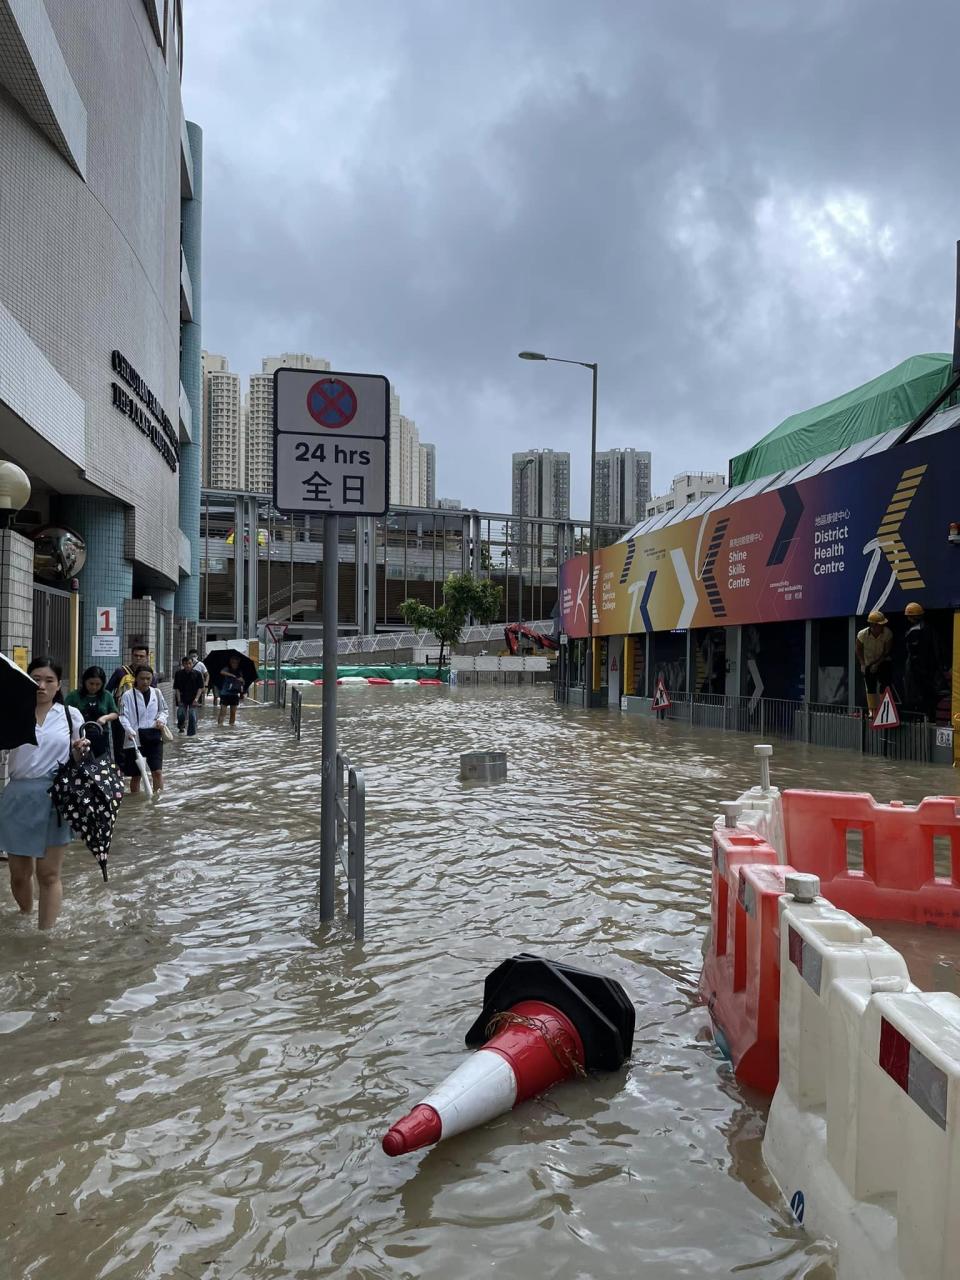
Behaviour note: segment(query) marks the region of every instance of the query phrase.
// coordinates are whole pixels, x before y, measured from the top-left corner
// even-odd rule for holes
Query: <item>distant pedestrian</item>
[[[79,687],[67,694],[65,704],[80,710],[85,723],[96,723],[103,731],[91,739],[91,748],[95,756],[100,757],[106,753],[110,743],[110,725],[119,721],[118,707],[112,694],[106,690],[106,676],[104,670],[98,666],[91,666],[83,671]]]
[[[119,710],[123,696],[128,690],[133,688],[135,672],[140,667],[149,663],[148,649],[141,639],[135,638],[131,643],[131,655],[129,663],[116,667],[106,684],[107,691],[112,694]],[[113,723],[112,728],[115,759],[118,766],[124,766],[124,733],[118,721]],[[157,681],[154,677],[152,684],[156,688]]]
[[[882,612],[875,610],[868,615],[868,626],[857,633],[855,643],[857,660],[864,680],[868,712],[872,720],[876,712],[880,697],[891,684],[893,669],[892,665],[893,635]]]
[[[227,708],[229,709],[230,725],[235,726],[238,706],[246,693],[246,683],[241,672],[241,659],[239,654],[231,654],[226,664],[221,670],[216,683],[220,701],[220,709],[218,717],[218,725],[223,725]]]
[[[121,701],[120,722],[125,732],[124,773],[130,780],[131,795],[139,792],[141,779],[135,748],[138,748],[151,772],[154,794],[163,789],[163,741],[162,728],[167,725],[168,709],[162,692],[150,684],[155,674],[150,666],[141,666],[136,670],[134,686],[125,692]]]
[[[912,711],[921,714],[932,723],[936,721],[942,674],[942,669],[937,641],[933,631],[926,619],[923,606],[916,602],[911,602],[904,609],[909,624],[905,637],[906,658],[904,676],[905,705]]]
[[[191,659],[194,671],[200,674],[203,682],[203,686],[197,700],[197,705],[203,705],[206,695],[206,691],[209,681],[209,677],[207,668],[201,660],[197,649],[191,649],[188,655]]]
[[[182,657],[180,668],[174,678],[173,684],[177,715],[178,733],[183,734],[186,726],[187,736],[194,736],[197,731],[196,703],[202,694],[204,686],[204,678],[196,669],[189,655]]]
[[[60,689],[62,669],[51,657],[35,656],[27,667],[36,684],[36,745],[26,744],[13,749],[8,756],[9,782],[0,794],[0,846],[8,855],[11,892],[23,915],[32,913],[35,878],[39,893],[38,928],[47,930],[55,923],[62,903],[61,870],[66,847],[75,837],[69,826],[61,821],[48,792],[60,766],[66,763],[72,750],[78,757],[88,749],[78,733],[84,720],[80,711],[64,705]]]

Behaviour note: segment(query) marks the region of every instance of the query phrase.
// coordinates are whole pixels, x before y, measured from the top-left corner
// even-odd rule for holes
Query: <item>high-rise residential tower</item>
[[[432,508],[437,506],[436,493],[436,450],[435,445],[428,443],[420,443],[419,501],[418,505]]]
[[[570,453],[541,448],[512,454],[512,513],[530,516],[561,520],[570,519]]]
[[[278,368],[288,368],[327,371],[331,368],[327,360],[301,353],[285,353],[279,356],[263,358],[261,373],[251,375],[247,407],[246,458],[246,487],[253,492],[271,493],[273,485],[273,375]]]
[[[246,488],[240,376],[230,371],[226,357],[203,351],[203,405],[204,485],[211,488],[233,490]]]
[[[596,458],[595,481],[595,515],[598,522],[631,525],[643,519],[650,499],[651,452],[627,448],[598,452]]]

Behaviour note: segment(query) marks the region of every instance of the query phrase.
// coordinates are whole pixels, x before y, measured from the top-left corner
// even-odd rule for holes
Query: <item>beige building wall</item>
[[[273,374],[280,368],[307,369],[321,372],[330,371],[330,361],[303,353],[285,353],[279,356],[263,358],[261,372],[251,376],[247,401],[246,428],[246,487],[252,492],[271,493],[273,485]]]
[[[204,467],[204,485],[216,489],[242,489],[246,487],[242,424],[241,388],[239,375],[230,372],[226,356],[203,352]]]

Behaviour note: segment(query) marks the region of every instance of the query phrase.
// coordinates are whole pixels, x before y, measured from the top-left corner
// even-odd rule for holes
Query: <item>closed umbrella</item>
[[[107,858],[117,815],[123,795],[123,779],[113,762],[107,757],[98,758],[89,753],[76,760],[72,754],[59,769],[50,789],[51,798],[60,817],[86,844],[99,863],[104,881],[107,881]],[[99,726],[84,725],[82,733]]]
[[[36,709],[37,687],[35,681],[0,651],[0,704],[3,708],[3,714],[0,718],[0,750],[11,750],[22,745],[36,745]]]

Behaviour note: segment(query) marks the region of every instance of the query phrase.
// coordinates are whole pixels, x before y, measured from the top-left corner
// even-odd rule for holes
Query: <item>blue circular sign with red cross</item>
[[[312,385],[307,395],[307,408],[312,418],[320,425],[326,428],[337,429],[347,426],[354,419],[358,407],[356,394],[351,386],[338,377],[319,380]]]

